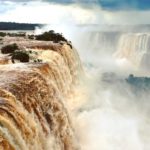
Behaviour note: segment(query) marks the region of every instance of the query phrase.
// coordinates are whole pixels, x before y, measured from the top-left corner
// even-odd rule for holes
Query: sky
[[[150,12],[150,0],[0,0],[0,21],[22,22],[31,23],[57,24],[63,23],[66,22],[72,24],[70,23],[81,24],[150,24],[150,18],[149,20]]]

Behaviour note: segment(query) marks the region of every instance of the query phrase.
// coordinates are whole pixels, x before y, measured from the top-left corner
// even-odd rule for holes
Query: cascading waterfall
[[[82,58],[82,54],[84,60],[84,52],[86,51],[88,59],[89,60],[93,55],[92,56],[93,51],[98,56],[104,56],[106,59],[108,56],[112,57],[112,55],[118,60],[125,60],[130,62],[133,66],[140,67],[144,69],[148,69],[148,64],[150,64],[148,57],[149,57],[150,41],[150,34],[147,32],[139,32],[119,31],[109,31],[105,32],[99,31],[91,31],[85,30],[79,34],[79,41],[76,37],[75,42],[75,43],[78,48],[84,50],[80,52]],[[80,41],[84,41],[85,44],[80,43]]]
[[[15,43],[23,50],[27,52],[31,51],[29,63],[18,63],[12,64],[9,55],[1,55],[0,58],[0,131],[0,149],[11,150],[50,150],[48,149],[57,150],[113,150],[126,148],[128,150],[144,150],[150,148],[149,141],[149,102],[146,101],[149,97],[144,89],[136,91],[130,82],[134,79],[138,82],[139,78],[135,78],[131,75],[128,79],[128,72],[123,71],[121,75],[115,61],[119,59],[126,59],[136,67],[148,67],[149,57],[149,33],[143,33],[113,32],[92,32],[85,31],[88,33],[80,35],[75,45],[78,47],[86,71],[85,75],[77,52],[70,43],[63,42],[55,43],[48,41],[38,41],[21,38],[13,38],[6,37],[3,41],[4,45]],[[140,81],[143,85],[136,88],[145,86],[144,82],[149,79],[142,78]],[[41,62],[32,63],[35,58],[43,61]],[[129,73],[135,73],[131,69]],[[100,60],[106,61],[101,63]],[[125,68],[121,67],[122,71]]]
[[[96,31],[92,31],[84,30],[86,31],[81,31],[80,36],[76,38],[80,38],[82,42],[83,40],[84,42],[84,44],[81,43],[80,47],[78,48],[86,49],[86,51],[93,50],[94,50],[95,53],[102,52],[111,52],[115,51],[121,34],[120,32],[109,32],[105,31],[107,32]],[[78,39],[75,40],[79,42],[74,43],[78,46],[80,42]],[[101,50],[101,51],[98,50],[102,49]]]
[[[146,59],[149,54],[150,46],[150,34],[148,33],[124,33],[119,40],[118,45],[117,52],[114,54],[119,58],[125,58],[130,61],[134,64],[138,66],[140,66],[140,64],[143,68],[146,64],[148,60],[149,61],[150,60]]]
[[[62,44],[50,42],[26,41],[28,40],[14,41],[9,39],[6,43],[14,42],[27,51],[32,51],[36,52],[36,58],[43,60],[43,63],[31,63],[33,62],[25,63],[20,63],[12,64],[9,57],[7,58],[8,60],[5,65],[0,65],[0,74],[1,78],[0,83],[0,149],[9,150],[46,150],[50,149],[55,150],[74,150],[78,149],[78,144],[77,144],[75,135],[71,120],[65,105],[64,104],[68,99],[70,94],[73,93],[73,87],[77,82],[79,75],[81,72],[81,66],[79,58],[77,53],[75,49],[65,43]],[[4,60],[0,60],[3,62]]]

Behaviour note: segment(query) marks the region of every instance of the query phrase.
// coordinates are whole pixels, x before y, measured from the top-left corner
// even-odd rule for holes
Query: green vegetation
[[[42,60],[40,59],[35,59],[34,62],[42,62]]]
[[[56,33],[52,30],[51,30],[47,32],[44,32],[43,34],[35,36],[36,40],[50,41],[52,41],[56,43],[60,42],[61,41],[68,42],[67,39],[64,38],[62,34]]]
[[[0,36],[3,37],[7,36],[6,35],[6,33],[2,32],[0,32]]]
[[[41,24],[35,24],[21,23],[7,22],[0,22],[0,30],[34,30],[35,28],[35,27],[39,26],[40,28]]]
[[[13,63],[15,63],[15,60],[19,60],[21,62],[29,62],[29,57],[30,59],[29,54],[26,53],[26,51],[14,51],[11,55],[12,64]]]
[[[26,36],[25,32],[20,32],[18,33],[7,33],[8,36],[13,37],[25,37]]]
[[[15,37],[25,37],[26,35],[26,33],[24,32],[12,33],[0,32],[0,37],[6,37],[4,36]]]
[[[2,54],[9,54],[9,55],[11,58],[12,63],[15,63],[15,60],[17,60],[21,62],[25,63],[30,61],[31,58],[32,62],[42,62],[42,60],[37,58],[38,53],[34,51],[30,50],[29,51],[21,50],[19,48],[17,44],[15,43],[13,44],[7,45],[1,48],[1,49]]]
[[[36,54],[38,53],[30,50],[31,51],[20,50],[16,50],[18,51],[14,51],[14,52],[10,54],[12,62],[13,63],[15,63],[15,60],[19,60],[21,62],[25,63],[30,61],[31,58],[32,62],[42,62],[42,60],[41,59],[37,59],[37,58],[32,56],[32,53],[34,55],[38,55]]]
[[[1,53],[6,54],[13,53],[14,51],[19,49],[17,44],[15,43],[13,44],[7,45],[1,48]]]
[[[33,35],[28,35],[28,38],[32,40],[36,37]]]
[[[56,43],[60,43],[62,45],[64,44],[60,42],[63,41],[61,42],[66,42],[67,45],[70,46],[71,50],[72,49],[72,45],[70,40],[69,42],[62,34],[58,33],[56,33],[52,30],[51,30],[47,32],[44,32],[43,34],[35,36],[33,35],[29,36],[30,39],[34,39],[35,38],[37,40],[48,41],[52,41]]]

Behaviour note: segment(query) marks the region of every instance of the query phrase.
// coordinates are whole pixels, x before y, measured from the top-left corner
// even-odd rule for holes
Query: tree
[[[17,44],[15,43],[13,44],[7,45],[1,48],[1,53],[5,54],[12,53],[16,50],[20,49],[19,48]]]
[[[68,42],[67,39],[64,38],[62,34],[56,33],[52,30],[51,30],[47,32],[42,33],[44,34],[38,35],[36,36],[36,40],[50,41],[53,41],[57,43],[60,41],[63,41]]]

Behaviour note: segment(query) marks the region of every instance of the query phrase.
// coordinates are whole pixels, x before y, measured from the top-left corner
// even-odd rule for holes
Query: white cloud
[[[99,6],[92,6],[89,8],[78,5],[79,4],[65,5],[55,4],[37,1],[36,2],[32,1],[25,4],[21,3],[17,3],[11,2],[10,6],[14,6],[9,8],[11,9],[5,12],[0,14],[0,21],[13,21],[18,22],[39,23],[54,24],[58,24],[60,25],[65,23],[82,24],[149,24],[150,20],[148,19],[150,15],[150,11],[108,11],[104,10]]]
[[[67,5],[52,4],[41,2],[31,2],[25,5],[17,4],[16,2],[16,8],[6,12],[2,14],[0,14],[0,21],[13,21],[20,22],[45,23],[55,24],[62,22],[68,22],[85,23],[89,21],[89,20],[94,23],[96,18],[95,14],[92,10],[86,9],[79,7],[76,5]]]

